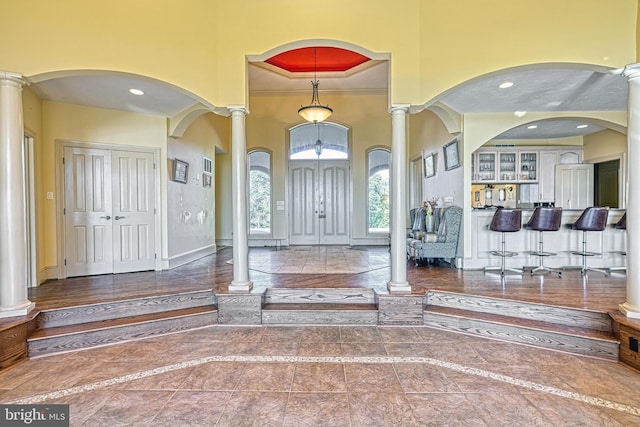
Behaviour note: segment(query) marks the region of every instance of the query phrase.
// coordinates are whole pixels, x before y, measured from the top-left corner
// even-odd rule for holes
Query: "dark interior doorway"
[[[598,163],[594,165],[595,193],[595,202],[596,206],[607,206],[611,208],[619,208],[619,185],[620,159]]]

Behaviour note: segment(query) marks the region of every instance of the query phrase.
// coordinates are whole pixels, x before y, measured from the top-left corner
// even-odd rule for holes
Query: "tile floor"
[[[0,374],[0,403],[68,403],[71,410],[71,425],[102,426],[414,426],[640,426],[640,375],[618,364],[446,332],[424,327],[238,327],[217,325],[203,329],[112,346],[29,360]]]
[[[341,274],[345,273],[354,274],[362,273],[388,267],[390,263],[390,256],[387,247],[369,248],[362,250],[338,246],[292,246],[287,249],[276,251],[265,251],[253,250],[249,259],[249,268],[266,273],[283,274]]]

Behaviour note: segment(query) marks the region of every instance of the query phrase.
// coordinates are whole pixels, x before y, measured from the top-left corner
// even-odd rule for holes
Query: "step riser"
[[[264,301],[265,304],[293,303],[297,304],[306,303],[334,303],[357,304],[376,304],[376,295],[374,291],[370,289],[268,289],[265,294]]]
[[[570,353],[582,356],[589,356],[614,361],[618,361],[619,347],[617,343],[580,337],[571,336],[517,326],[500,324],[474,319],[463,318],[430,313],[427,310],[424,314],[424,324],[431,327],[505,341],[529,345],[542,348]]]
[[[38,317],[38,329],[86,323],[88,321],[98,321],[116,319],[131,316],[156,313],[187,308],[215,305],[215,294],[211,291],[202,291],[164,296],[96,304],[43,311]]]
[[[539,321],[561,325],[585,328],[608,332],[612,332],[612,325],[611,318],[605,313],[562,307],[555,307],[517,301],[467,295],[438,292],[429,292],[426,297],[427,305],[432,305],[506,316]]]
[[[265,325],[378,325],[378,311],[359,311],[347,310],[343,311],[337,310],[264,310],[262,313],[262,324]]]
[[[33,340],[28,340],[28,351],[29,357],[34,357],[72,351],[152,337],[172,333],[185,331],[213,325],[217,323],[217,311],[206,313],[128,325],[98,330]]]

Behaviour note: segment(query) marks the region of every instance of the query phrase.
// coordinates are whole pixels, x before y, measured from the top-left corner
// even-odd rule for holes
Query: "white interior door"
[[[65,262],[68,276],[78,276],[111,273],[113,269],[112,225],[111,174],[111,153],[107,150],[65,147],[64,151],[65,187]]]
[[[593,164],[557,164],[555,170],[555,206],[567,209],[584,209],[594,204],[594,197]]]
[[[324,160],[318,161],[308,160],[306,161],[291,161],[289,185],[290,191],[290,244],[295,245],[325,244],[340,245],[348,245],[350,240],[349,227],[349,191],[350,185],[349,162],[344,160]]]
[[[150,270],[155,268],[155,189],[152,154],[122,151],[73,147],[64,147],[65,189],[65,256],[67,277]]]
[[[152,153],[136,153],[120,151],[113,151],[112,155],[113,179],[113,225],[114,273],[148,270],[155,269],[155,234],[154,227],[155,221],[153,157]]]

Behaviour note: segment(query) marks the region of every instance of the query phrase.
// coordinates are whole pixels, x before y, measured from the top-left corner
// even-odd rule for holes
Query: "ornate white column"
[[[241,106],[228,107],[231,112],[232,124],[231,134],[232,138],[232,203],[233,225],[233,279],[229,287],[229,292],[249,292],[253,285],[248,276],[248,243],[247,220],[247,165],[245,119],[247,112],[246,108]]]
[[[0,318],[25,315],[36,305],[28,300],[27,283],[27,248],[24,157],[23,153],[24,139],[22,93],[22,86],[26,83],[19,74],[0,72],[0,212]]]
[[[407,280],[406,235],[406,162],[406,143],[406,115],[409,109],[409,105],[392,105],[391,109],[392,119],[391,170],[391,180],[390,201],[391,205],[390,216],[391,250],[391,279],[387,286],[390,293],[411,293],[411,288]]]
[[[626,302],[619,306],[620,311],[630,318],[640,318],[640,263],[635,263],[640,260],[640,211],[640,169],[636,166],[640,164],[640,64],[633,64],[625,67],[621,75],[628,77],[629,87],[627,134],[627,160],[628,164],[627,205],[627,265]]]

